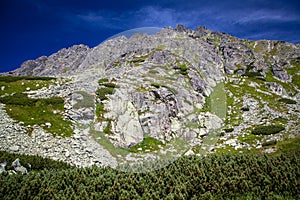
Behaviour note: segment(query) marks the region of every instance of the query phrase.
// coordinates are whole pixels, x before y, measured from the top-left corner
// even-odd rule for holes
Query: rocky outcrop
[[[46,56],[39,57],[38,59],[25,61],[19,68],[9,73],[11,75],[34,76],[66,76],[74,73],[74,70],[76,70],[88,54],[90,50],[89,46],[83,45],[75,45],[69,48],[64,48],[53,54],[48,57]]]
[[[129,147],[135,145],[143,140],[143,130],[139,121],[137,110],[124,94],[119,93],[111,98],[107,107],[109,111],[105,116],[106,118],[110,120],[109,128],[110,128],[114,136],[109,136],[111,139],[116,140],[117,145],[125,147]]]
[[[7,165],[9,164],[5,161],[1,161],[0,166],[0,174],[4,172],[8,172],[10,174],[18,174],[16,173],[22,174],[26,174],[31,170],[31,166],[32,165],[28,164],[28,168],[25,168],[25,167],[21,165],[19,158],[16,159],[16,160],[11,163],[11,165]]]

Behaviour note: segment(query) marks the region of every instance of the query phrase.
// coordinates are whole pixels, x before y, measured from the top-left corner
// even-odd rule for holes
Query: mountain
[[[228,34],[212,31],[204,27],[198,27],[194,31],[179,25],[175,28],[165,28],[153,35],[135,34],[129,38],[121,36],[108,40],[93,48],[82,45],[76,45],[53,54],[24,62],[18,69],[2,74],[1,81],[0,115],[3,120],[0,125],[1,150],[31,154],[36,154],[80,166],[87,166],[95,164],[115,166],[121,163],[133,163],[147,159],[173,160],[183,155],[201,155],[214,152],[247,152],[274,153],[299,148],[299,133],[300,45],[279,41],[260,40],[254,41],[238,38]]]

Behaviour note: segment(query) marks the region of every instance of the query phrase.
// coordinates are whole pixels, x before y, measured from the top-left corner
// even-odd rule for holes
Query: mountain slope
[[[12,116],[7,105],[2,105],[1,115],[8,120],[1,125],[2,135],[2,150],[33,154],[27,146],[37,146],[34,151],[39,154],[83,166],[95,164],[114,166],[118,163],[133,162],[147,158],[158,158],[162,159],[194,154],[200,155],[213,151],[219,152],[230,151],[275,152],[288,142],[299,146],[299,86],[300,50],[299,45],[277,41],[252,41],[237,38],[228,34],[210,31],[204,27],[199,27],[194,31],[179,25],[175,29],[166,28],[154,35],[136,34],[129,38],[122,36],[106,41],[91,49],[83,45],[74,46],[60,51],[48,57],[41,57],[36,60],[23,63],[19,69],[2,75],[43,76],[53,76],[59,78],[44,87],[26,88],[19,92],[25,92],[29,98],[39,99],[57,97],[63,98],[64,109],[61,113],[64,121],[72,122],[73,136],[66,138],[56,137],[50,134],[45,121],[35,126],[19,122],[18,116]],[[2,82],[1,99],[15,94],[6,89],[23,82],[18,81],[9,84]],[[30,129],[33,133],[28,136],[24,129]],[[10,117],[16,120],[12,128]],[[13,137],[20,139],[8,142]],[[57,132],[53,135],[65,135]]]

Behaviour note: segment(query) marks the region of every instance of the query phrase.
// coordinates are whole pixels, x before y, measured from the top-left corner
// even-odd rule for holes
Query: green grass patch
[[[118,157],[118,155],[126,156],[128,154],[128,150],[124,148],[120,147],[114,146],[108,138],[106,137],[104,132],[102,132],[94,130],[93,126],[91,126],[90,129],[90,133],[91,135],[95,140],[97,142],[107,150],[109,151],[111,155],[117,159]]]
[[[151,137],[145,137],[142,142],[139,143],[134,146],[129,148],[128,150],[131,152],[136,152],[134,153],[142,152],[146,152],[144,151],[148,150],[152,151],[159,150],[159,145],[163,146],[164,144],[160,141]],[[143,150],[138,150],[140,148]]]
[[[28,126],[39,125],[49,132],[55,135],[66,136],[71,136],[73,133],[72,126],[72,122],[63,120],[64,104],[64,99],[59,97],[43,98],[37,99],[29,98],[26,94],[22,93],[30,88],[30,90],[35,90],[39,89],[43,87],[47,87],[56,79],[49,77],[12,77],[14,76],[5,77],[1,76],[0,79],[0,85],[5,86],[4,90],[0,92],[4,96],[0,97],[0,102],[6,105],[5,109],[8,115],[15,120],[24,122],[24,125]],[[44,123],[50,123],[52,127],[46,127]],[[52,113],[55,111],[60,111],[56,114]]]
[[[42,126],[46,130],[51,133],[55,135],[66,136],[71,136],[73,133],[72,127],[72,122],[63,120],[62,114],[64,111],[64,100],[58,97],[54,97],[47,99],[29,99],[26,95],[22,94],[15,95],[9,97],[12,99],[21,99],[19,100],[13,100],[5,105],[5,109],[8,115],[15,120],[24,122],[24,125],[31,125],[31,126],[36,124]],[[54,114],[53,111],[58,109],[61,113]],[[46,127],[44,123],[51,123],[51,127]],[[1,100],[5,99],[6,97],[0,99]],[[23,102],[20,101],[23,100]]]
[[[177,93],[178,95],[178,91],[177,90],[166,85],[161,83],[154,82],[153,81],[150,85],[156,88],[164,87],[164,88],[168,89],[168,91],[176,95]]]
[[[300,63],[299,65],[300,61],[299,60],[296,62],[291,62],[291,65],[294,67],[286,68],[287,73],[292,76],[292,84],[296,85],[298,88],[299,90],[300,88]]]
[[[132,60],[128,61],[131,63],[135,65],[136,66],[140,66],[141,64],[141,63],[145,62],[145,61],[149,56],[147,53],[146,55],[138,56],[140,57],[134,56]]]
[[[102,103],[97,103],[96,106],[96,114],[98,121],[101,121],[105,120],[104,114],[107,112],[104,107],[104,104]]]
[[[29,79],[28,77],[27,79],[24,77],[4,76],[0,76],[1,81],[0,82],[0,96],[3,95],[18,93],[21,93],[27,91],[28,89],[32,91],[33,90],[37,90],[42,88],[43,87],[47,87],[51,84],[54,83],[55,78],[45,77],[32,77]]]
[[[292,79],[292,83],[299,88],[297,89],[300,89],[300,75],[296,74],[294,75],[293,75]]]
[[[104,100],[108,99],[107,95],[112,95],[114,92],[114,88],[108,87],[103,87],[105,88],[101,88],[97,89],[96,93],[97,97],[98,97],[102,100]]]
[[[300,63],[300,57],[297,57],[297,58],[291,61],[290,64],[295,67],[298,67],[298,71],[299,71]]]
[[[270,141],[262,143],[263,148],[264,147],[268,147],[273,146],[277,144],[277,141],[275,140],[271,140],[273,141]]]
[[[242,75],[245,76],[246,76],[250,78],[261,78],[262,76],[260,72],[247,72]]]
[[[105,87],[111,88],[115,88],[118,86],[116,84],[111,82],[106,82],[108,83],[102,83],[101,85]]]
[[[95,104],[94,106],[94,97],[91,95],[83,91],[76,91],[75,93],[79,94],[83,96],[83,99],[77,99],[76,102],[78,102],[74,105],[73,106],[74,109],[86,108],[90,107],[94,108]]]
[[[98,84],[101,85],[102,83],[106,83],[109,82],[108,78],[103,78],[98,80]]]
[[[276,155],[287,154],[295,152],[300,152],[300,136],[297,136],[297,137],[280,141],[277,142],[276,146],[278,150],[274,153]]]
[[[250,134],[246,134],[243,136],[239,136],[237,139],[241,142],[243,142],[248,144],[250,145],[258,143],[256,142],[262,139],[262,136],[260,135],[256,135],[249,133]]]
[[[104,128],[103,133],[105,134],[109,134],[109,135],[114,133],[111,131],[111,120],[106,121],[108,122],[106,127]]]
[[[114,83],[110,82],[109,83],[107,78],[103,78],[98,81],[99,85],[100,86],[102,86],[98,89],[97,89],[96,93],[97,97],[101,99],[102,100],[106,100],[107,98],[108,100],[107,95],[111,95],[115,92],[115,88],[119,87]]]
[[[160,83],[154,82],[153,81],[150,85],[156,88],[163,87],[165,87],[165,85]]]
[[[292,92],[290,93],[295,94],[297,93],[297,89],[296,91],[294,87],[291,83],[281,82],[281,81],[277,79],[273,76],[271,71],[269,71],[266,76],[266,82],[274,82],[279,84],[288,92]],[[295,84],[298,88],[300,85],[298,85],[300,81],[298,80],[297,79],[295,83],[292,84]]]
[[[107,95],[111,95],[114,94],[115,90],[115,88],[118,88],[118,85],[114,84],[116,83],[110,82],[107,78],[103,78],[98,81],[100,88],[96,90],[96,96],[98,99],[99,97],[101,101],[109,99],[108,98]],[[104,104],[101,102],[100,103],[96,103],[96,115],[99,121],[105,120],[104,114],[107,112],[104,108]]]
[[[249,150],[245,148],[236,149],[233,147],[229,145],[225,145],[225,147],[221,148],[217,148],[215,151],[215,153],[218,155],[227,154],[231,153],[229,154],[242,154],[246,155],[259,154],[259,151],[257,149],[253,148],[252,148]]]
[[[154,69],[151,69],[150,68],[149,73],[154,74],[159,74],[159,71],[158,71]]]
[[[188,75],[187,70],[188,72],[189,68],[186,64],[178,64],[178,65],[174,67],[176,68],[173,68],[179,70],[180,74],[184,75],[184,76]]]
[[[213,90],[209,97],[206,98],[206,103],[204,107],[204,109],[205,109],[216,115],[222,119],[224,119],[226,118],[227,110],[226,91],[225,93],[224,83],[218,83],[213,89]]]

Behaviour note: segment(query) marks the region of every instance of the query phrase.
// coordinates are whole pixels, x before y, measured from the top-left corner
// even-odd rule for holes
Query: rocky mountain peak
[[[24,91],[29,98],[38,99],[43,98],[60,97],[64,99],[64,110],[62,115],[65,120],[72,122],[75,136],[65,140],[67,148],[73,149],[72,144],[79,140],[85,145],[92,145],[93,152],[83,152],[74,147],[82,155],[91,154],[93,159],[100,153],[97,148],[102,149],[105,154],[101,159],[108,163],[109,153],[103,149],[111,149],[111,144],[115,148],[124,148],[133,151],[156,152],[145,156],[181,155],[188,149],[188,154],[208,152],[218,148],[251,149],[255,148],[260,149],[263,143],[285,137],[294,137],[299,131],[299,107],[293,105],[299,105],[299,66],[300,50],[299,45],[285,42],[264,40],[254,41],[238,38],[231,35],[210,30],[205,27],[198,27],[193,31],[179,24],[175,29],[168,27],[153,35],[137,34],[130,37],[121,36],[107,40],[92,48],[82,45],[75,45],[48,56],[43,56],[37,59],[24,62],[21,67],[9,73],[9,75],[36,76],[51,76],[59,78],[47,87]],[[256,142],[244,139],[260,125],[284,126],[285,131],[279,135],[258,138]],[[137,160],[144,157],[137,153],[134,158],[130,158],[131,153],[124,158],[119,154],[114,156],[113,165],[119,160]],[[34,137],[42,138],[43,129],[37,125]],[[7,85],[3,84],[0,100],[9,94],[5,92]],[[44,152],[48,155],[50,150],[41,147],[40,151]],[[68,153],[69,162],[75,162],[73,157]],[[52,137],[46,131],[45,135],[48,139]],[[47,128],[53,125],[48,123]],[[184,143],[183,147],[178,145]]]

